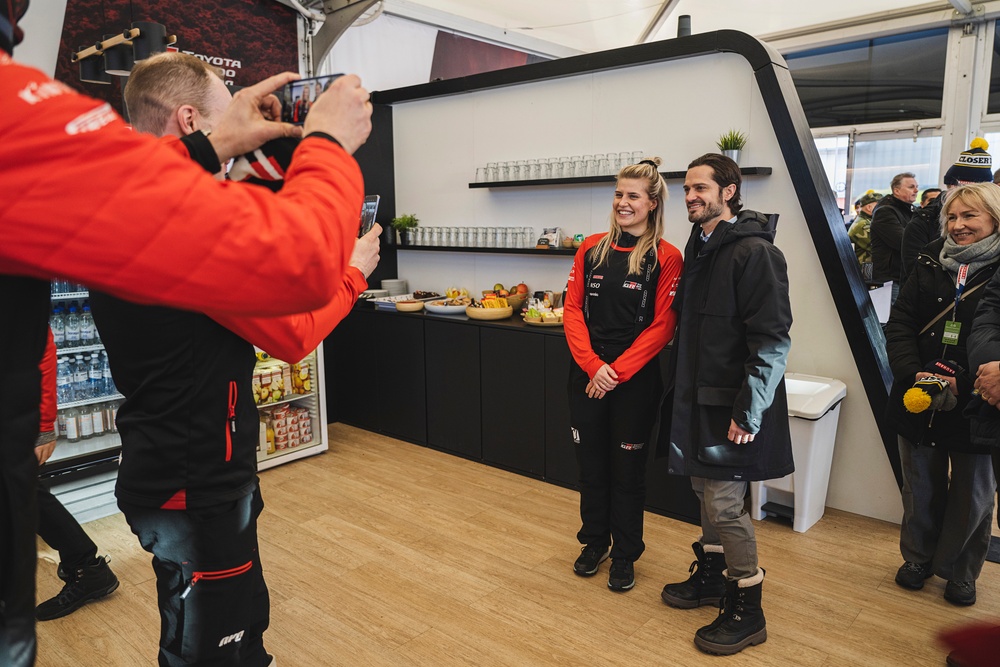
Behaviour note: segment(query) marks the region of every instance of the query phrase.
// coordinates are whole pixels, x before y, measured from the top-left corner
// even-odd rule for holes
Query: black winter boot
[[[698,630],[694,640],[697,647],[704,652],[717,655],[731,655],[739,652],[748,646],[760,644],[767,640],[766,623],[761,606],[762,583],[764,576],[764,570],[759,568],[757,574],[752,577],[726,582],[726,592],[720,614],[714,622]]]
[[[726,564],[722,547],[718,545],[703,545],[696,541],[692,546],[697,559],[692,563],[689,569],[691,576],[684,582],[668,584],[662,590],[661,597],[666,604],[677,608],[688,609],[706,605],[718,605],[726,590],[726,581],[723,573]]]
[[[68,572],[59,566],[59,575],[66,583],[57,596],[42,603],[36,607],[36,618],[40,621],[51,620],[68,615],[89,601],[106,596],[118,588],[120,582],[110,569],[107,557],[97,557],[92,564]]]

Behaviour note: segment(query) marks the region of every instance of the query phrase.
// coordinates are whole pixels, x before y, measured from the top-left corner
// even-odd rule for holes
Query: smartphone
[[[358,237],[360,238],[370,231],[374,224],[380,199],[380,195],[367,195],[364,201],[362,209],[360,227]]]
[[[333,81],[343,74],[332,74],[323,76],[300,79],[285,85],[279,93],[279,100],[282,106],[282,121],[299,125],[305,122],[309,109],[322,92],[326,90]]]

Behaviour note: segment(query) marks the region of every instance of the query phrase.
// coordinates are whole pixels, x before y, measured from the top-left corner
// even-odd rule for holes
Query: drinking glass
[[[534,227],[522,227],[522,242],[521,247],[526,248],[533,248],[535,244],[534,233]]]
[[[527,174],[526,178],[530,179],[535,180],[539,179],[540,175],[540,171],[539,164],[538,160],[532,159],[529,159],[526,164]]]
[[[584,168],[584,164],[581,156],[577,155],[570,158],[570,171],[566,173],[566,177],[575,177],[583,175]]]
[[[637,164],[644,159],[644,155],[643,151],[635,151],[631,153],[632,163]]]
[[[482,167],[476,169],[476,173],[475,182],[480,183],[486,182],[486,168]]]
[[[605,154],[596,154],[595,159],[597,163],[597,169],[595,175],[606,175],[611,173],[609,167],[609,162]]]
[[[539,166],[539,179],[547,179],[551,178],[552,168],[552,162],[548,160],[541,160]]]
[[[498,181],[502,181],[501,182],[510,180],[509,170],[509,165],[506,161],[498,165]]]
[[[526,163],[524,160],[520,160],[513,163],[514,165],[511,175],[511,180],[526,180],[528,177],[526,171]]]
[[[632,164],[631,156],[631,152],[621,152],[619,155],[619,169],[622,169]]]
[[[477,247],[486,247],[486,228],[482,227],[477,227],[475,230],[475,241],[474,245]]]
[[[498,164],[495,162],[491,162],[487,164],[486,171],[486,182],[494,182],[498,180]]]
[[[584,171],[583,176],[592,176],[596,175],[596,163],[594,155],[584,155],[582,159],[584,166]]]

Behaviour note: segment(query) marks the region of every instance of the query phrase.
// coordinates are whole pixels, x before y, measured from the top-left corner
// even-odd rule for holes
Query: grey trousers
[[[702,536],[701,541],[702,545],[722,545],[730,580],[747,578],[757,574],[758,566],[755,533],[751,520],[744,507],[744,502],[748,487],[748,482],[735,482],[691,477],[692,488],[700,501]]]
[[[901,526],[900,549],[904,560],[921,564],[931,563],[935,575],[951,581],[974,581],[979,577],[989,547],[996,485],[990,456],[949,451],[943,448],[918,446],[899,436],[898,442],[904,482],[902,497],[904,512]],[[949,459],[951,471],[949,484]]]

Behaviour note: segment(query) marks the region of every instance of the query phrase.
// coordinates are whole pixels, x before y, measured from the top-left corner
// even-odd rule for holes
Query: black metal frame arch
[[[372,93],[373,104],[390,106],[395,103],[451,95],[619,68],[725,52],[740,55],[749,63],[753,71],[848,341],[898,485],[902,482],[896,435],[884,417],[892,377],[886,355],[882,330],[861,275],[856,256],[846,235],[842,217],[829,184],[789,72],[781,56],[755,38],[739,31],[724,30],[584,55],[459,78]],[[375,129],[383,144],[391,146],[391,121]]]

